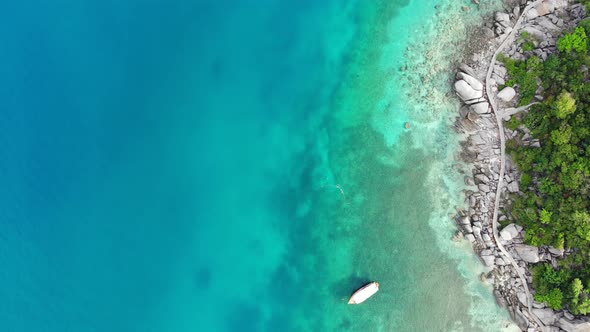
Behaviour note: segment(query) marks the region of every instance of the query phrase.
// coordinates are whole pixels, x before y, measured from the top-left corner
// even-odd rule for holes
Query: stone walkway
[[[499,110],[493,96],[490,81],[491,76],[493,71],[497,56],[508,44],[513,42],[516,35],[528,11],[542,2],[542,0],[536,0],[525,7],[510,33],[505,38],[496,50],[493,55],[489,65],[485,81],[486,89],[485,93],[495,115],[499,131],[501,155],[500,156],[500,169],[494,206],[492,222],[493,237],[499,249],[509,261],[514,268],[521,280],[527,298],[528,316],[536,322],[543,332],[546,330],[544,325],[532,312],[532,297],[528,288],[527,281],[523,273],[511,254],[507,251],[499,240],[498,229],[498,210],[502,186],[504,181],[505,165],[505,140],[503,124],[503,112]]]

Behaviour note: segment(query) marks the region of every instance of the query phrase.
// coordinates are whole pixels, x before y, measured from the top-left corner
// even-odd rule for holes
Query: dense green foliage
[[[534,55],[523,61],[504,57],[500,60],[505,64],[510,78],[506,85],[516,86],[519,92],[521,105],[530,103],[534,98],[540,83],[543,89],[543,101],[535,106],[521,119],[513,119],[506,125],[514,130],[523,124],[530,130],[532,138],[539,140],[541,147],[521,146],[516,139],[507,142],[507,149],[513,156],[522,174],[520,188],[523,194],[514,196],[514,203],[509,210],[511,218],[526,229],[525,242],[537,246],[547,245],[560,249],[571,249],[571,254],[559,261],[558,267],[554,268],[549,264],[540,264],[534,268],[535,300],[546,302],[553,309],[569,308],[575,314],[590,314],[590,76],[588,69],[590,62],[587,33],[590,29],[590,22],[585,20],[573,32],[565,34],[558,42],[559,53],[548,57],[544,62]]]
[[[573,49],[577,52],[585,52],[588,50],[586,30],[582,27],[577,27],[573,33],[567,34],[560,39],[557,44],[559,51],[571,52]]]

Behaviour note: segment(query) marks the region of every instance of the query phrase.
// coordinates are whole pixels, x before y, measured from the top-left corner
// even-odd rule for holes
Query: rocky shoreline
[[[590,317],[576,317],[566,310],[554,311],[542,303],[537,302],[527,295],[532,286],[531,263],[548,262],[557,266],[557,259],[568,253],[551,247],[538,248],[524,244],[523,228],[511,222],[511,215],[504,215],[503,207],[508,205],[511,194],[519,194],[520,175],[509,155],[505,156],[505,173],[500,182],[501,150],[500,132],[504,132],[505,140],[520,136],[522,145],[539,146],[539,141],[532,139],[524,126],[514,130],[504,127],[503,131],[499,130],[496,116],[505,121],[518,112],[527,111],[527,107],[516,108],[516,91],[508,86],[499,91],[497,87],[505,85],[507,70],[499,61],[493,64],[492,74],[486,83],[486,73],[496,50],[506,38],[513,37],[512,41],[500,52],[514,59],[524,59],[525,55],[517,40],[525,31],[527,36],[534,36],[534,54],[545,60],[549,54],[556,52],[556,42],[563,31],[575,27],[585,16],[584,6],[563,0],[523,1],[506,4],[508,11],[495,13],[493,19],[486,23],[474,41],[470,56],[459,67],[454,86],[457,95],[463,103],[455,127],[457,131],[465,135],[461,158],[472,166],[472,175],[465,176],[467,209],[458,211],[456,219],[460,230],[454,240],[465,239],[471,243],[489,272],[481,276],[482,281],[492,283],[498,303],[507,309],[518,326],[524,331],[590,331]],[[497,191],[501,195],[497,211],[499,222],[508,225],[494,232],[493,217]],[[487,96],[493,96],[497,107],[495,115]],[[521,24],[515,27],[515,23],[522,15]],[[539,89],[535,99],[542,100]],[[530,10],[521,15],[528,5]],[[486,91],[486,84],[492,90]],[[501,188],[497,190],[498,182]]]

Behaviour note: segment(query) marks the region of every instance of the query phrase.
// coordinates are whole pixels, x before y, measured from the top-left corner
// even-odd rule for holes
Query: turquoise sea
[[[449,88],[455,62],[472,26],[502,4],[497,0],[483,0],[479,8],[470,1],[432,0],[363,1],[359,0],[208,1],[190,0],[74,0],[4,2],[0,17],[0,319],[3,332],[62,331],[499,331],[513,328],[506,312],[496,306],[490,287],[477,279],[483,268],[467,243],[450,241],[456,229],[451,217],[463,203],[463,166],[457,159],[459,137],[451,127],[459,106]],[[372,279],[381,282],[381,291],[361,306],[345,304],[352,291]]]

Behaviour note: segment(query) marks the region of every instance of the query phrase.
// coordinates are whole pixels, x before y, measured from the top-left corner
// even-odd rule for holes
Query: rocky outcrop
[[[468,104],[472,104],[484,101],[483,96],[483,85],[480,81],[469,75],[461,72],[457,75],[462,78],[454,83],[454,88],[458,96],[464,103]]]

